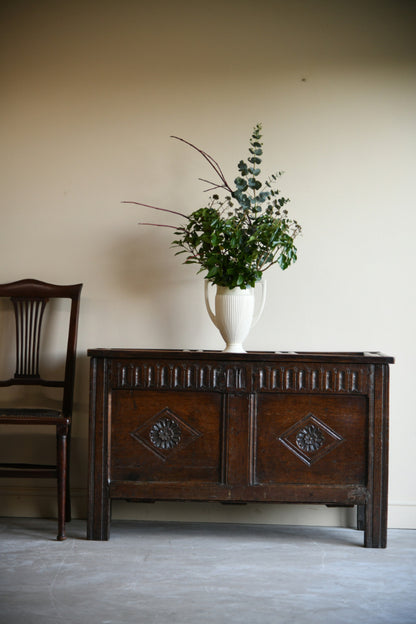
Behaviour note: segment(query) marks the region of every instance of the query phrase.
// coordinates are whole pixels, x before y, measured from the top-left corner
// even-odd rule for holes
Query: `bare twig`
[[[175,226],[163,224],[152,223],[142,222],[138,222],[139,225],[145,225],[150,226],[161,227],[170,228],[176,230],[177,232],[179,228],[178,228]]]
[[[204,151],[188,141],[182,138],[172,135],[170,137],[183,142],[197,151],[204,157],[217,174],[223,183],[223,184],[218,186],[218,188],[224,188],[232,194],[232,190],[227,182],[220,166],[213,157]]]
[[[137,205],[141,206],[146,207],[160,211],[171,213],[183,217],[187,219],[189,219],[188,215],[172,210],[162,208],[151,205],[145,204],[140,202],[132,201],[123,201],[120,203],[124,203]]]
[[[209,192],[213,190],[221,188],[227,190],[228,192],[229,188],[223,184],[217,184],[213,182],[202,178],[198,178],[199,180],[211,185],[212,185],[212,187],[205,189],[204,192]]]

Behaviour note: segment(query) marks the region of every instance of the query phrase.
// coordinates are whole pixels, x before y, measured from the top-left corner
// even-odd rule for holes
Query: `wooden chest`
[[[91,358],[88,539],[109,539],[112,499],[125,499],[143,501],[202,501],[299,503],[358,506],[359,528],[364,530],[364,544],[368,547],[386,547],[388,455],[388,386],[390,357],[377,353],[293,353],[253,352],[242,354],[203,351],[94,349],[87,352]]]

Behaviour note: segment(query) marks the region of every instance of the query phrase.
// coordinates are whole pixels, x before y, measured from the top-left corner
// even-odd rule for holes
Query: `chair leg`
[[[65,531],[66,501],[67,452],[67,426],[57,426],[57,480],[58,502],[58,531],[57,540],[62,541],[66,539]]]
[[[65,522],[71,522],[71,508],[70,485],[70,467],[71,445],[71,425],[69,425],[67,435],[66,461],[66,469],[65,492]]]

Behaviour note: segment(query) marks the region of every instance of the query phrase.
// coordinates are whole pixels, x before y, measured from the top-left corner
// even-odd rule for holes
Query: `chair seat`
[[[52,425],[59,424],[69,424],[69,419],[65,417],[61,411],[57,410],[41,408],[4,408],[0,407],[0,423],[9,424],[28,424],[36,422],[38,424],[48,424]]]
[[[17,478],[21,477],[42,478],[56,478],[58,473],[56,465],[44,465],[34,464],[0,463],[0,477],[5,478]]]

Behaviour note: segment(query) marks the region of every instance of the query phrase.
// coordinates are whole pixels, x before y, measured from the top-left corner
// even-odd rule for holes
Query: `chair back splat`
[[[49,299],[43,298],[11,297],[14,309],[16,324],[16,364],[15,379],[36,380],[40,379],[39,370],[39,360],[40,338],[44,311]]]
[[[53,477],[57,479],[58,489],[58,540],[65,540],[65,520],[69,521],[71,516],[69,476],[70,441],[75,373],[76,349],[80,295],[83,284],[65,285],[57,285],[33,279],[22,280],[0,285],[0,298],[10,298],[14,312],[16,334],[15,371],[12,377],[0,381],[0,387],[17,386],[41,386],[63,388],[61,409],[52,409],[46,406],[38,407],[0,407],[0,424],[27,425],[50,425],[56,428],[57,457],[55,466],[45,465],[0,463],[0,477]],[[69,299],[71,303],[67,333],[64,375],[62,379],[48,379],[42,376],[41,371],[43,359],[41,355],[43,322],[48,304],[52,299]]]

